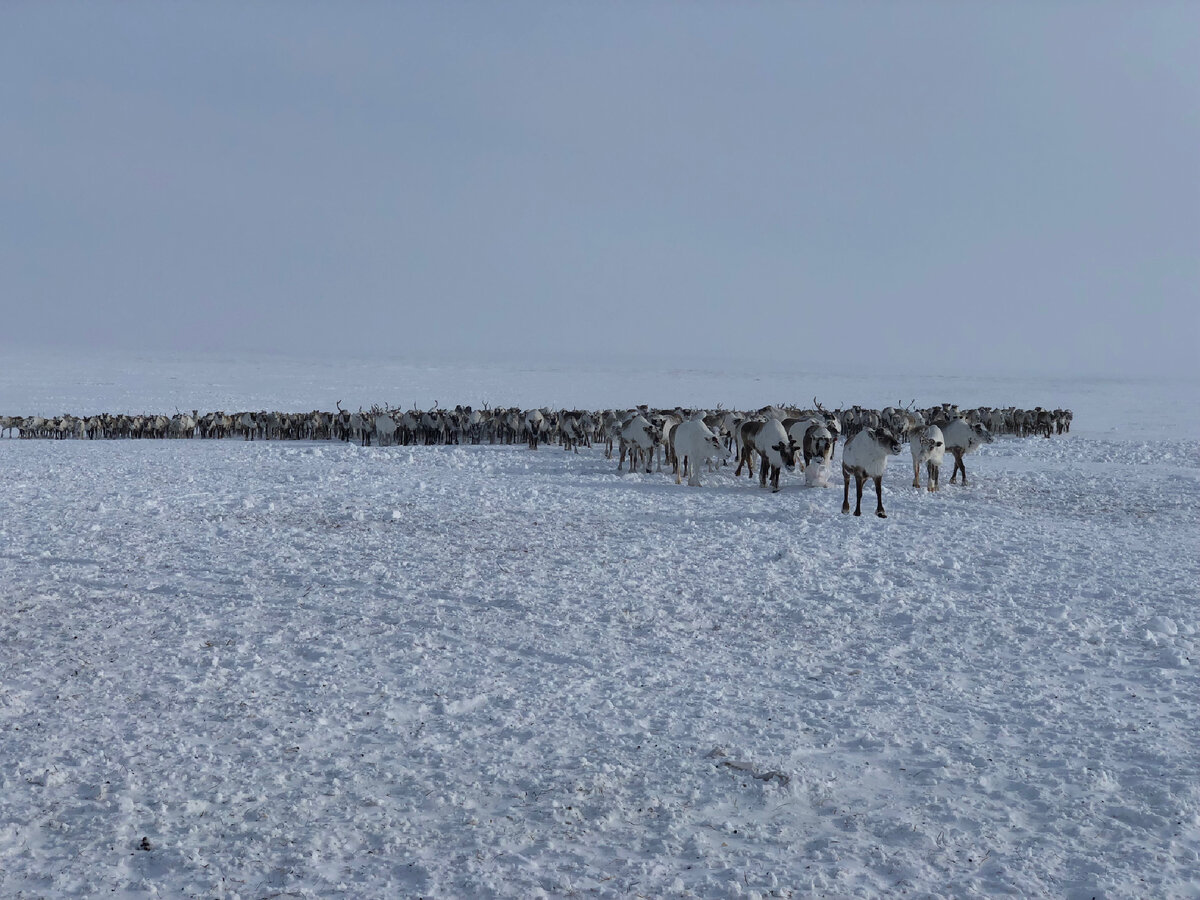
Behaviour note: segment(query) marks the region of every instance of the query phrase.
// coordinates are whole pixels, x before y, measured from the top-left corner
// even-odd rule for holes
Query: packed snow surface
[[[325,897],[330,896],[1193,897],[1200,893],[1200,681],[1198,677],[1200,452],[1194,424],[1132,429],[1193,400],[1187,386],[1086,382],[1045,397],[976,379],[916,384],[917,401],[1072,406],[1077,415],[1071,436],[998,440],[967,459],[970,485],[915,492],[907,455],[892,459],[884,483],[887,518],[842,516],[840,487],[807,487],[798,473],[774,496],[727,468],[689,489],[665,473],[621,475],[601,451],[497,446],[363,448],[339,443],[0,440],[0,584],[0,896]],[[37,369],[29,398],[9,371],[0,414],[162,410],[132,379],[91,386]],[[583,398],[578,405],[716,403],[713,373],[695,376],[659,374],[641,397]],[[229,370],[228,408],[332,408],[324,395],[255,394],[256,366]],[[534,404],[535,373],[492,371],[492,402]],[[727,405],[808,400],[804,395],[734,379]],[[883,406],[902,398],[885,376],[826,402]],[[545,371],[546,404],[565,405],[569,372]],[[425,402],[368,383],[359,402]],[[442,405],[483,399],[448,384]],[[213,395],[178,404],[214,409]]]

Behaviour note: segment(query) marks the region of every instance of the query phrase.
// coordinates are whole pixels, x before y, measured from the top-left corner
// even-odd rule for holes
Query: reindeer
[[[528,446],[529,450],[537,450],[541,439],[543,426],[546,418],[540,409],[531,409],[525,412],[524,423]]]
[[[373,416],[371,421],[379,446],[389,445],[393,443],[398,426],[396,421],[390,411],[377,408],[372,409]]]
[[[920,468],[923,462],[927,470],[927,489],[931,492],[939,490],[939,474],[945,451],[944,434],[936,424],[926,426],[917,426],[907,431],[913,465],[913,487],[920,489]]]
[[[831,461],[834,447],[836,447],[837,442],[842,433],[842,423],[837,414],[826,409],[814,396],[813,400],[814,408],[829,431],[831,435],[831,443],[827,462]]]
[[[581,414],[576,411],[563,411],[559,419],[559,437],[564,450],[578,452],[579,445],[587,441],[587,435],[581,420]]]
[[[807,486],[826,486],[828,469],[831,464],[835,439],[833,433],[823,420],[813,417],[799,420],[788,420],[784,422],[789,437],[799,449]]]
[[[676,485],[681,483],[680,471],[688,475],[688,486],[700,486],[699,471],[702,461],[716,458],[724,462],[732,453],[709,428],[702,419],[692,419],[676,426],[674,430],[674,452],[676,460]]]
[[[404,412],[400,418],[399,427],[402,445],[408,446],[416,443],[419,439],[421,411],[415,408]]]
[[[627,453],[630,461],[629,472],[634,472],[639,466],[639,459],[645,459],[645,473],[650,473],[653,451],[658,441],[659,437],[653,425],[640,412],[629,418],[622,427],[620,433],[620,457],[617,472],[622,470]]]
[[[942,429],[944,437],[945,449],[951,452],[955,460],[950,483],[956,483],[958,472],[962,471],[962,484],[966,487],[967,477],[963,457],[975,451],[982,445],[993,442],[993,437],[982,423],[971,424],[964,418],[960,416],[948,422]]]
[[[684,421],[684,415],[678,408],[675,412],[657,416],[652,422],[661,437],[658,447],[658,458],[656,470],[661,472],[664,460],[669,463],[677,470],[678,464],[674,457],[673,440],[673,434],[676,427]]]
[[[829,428],[824,417],[810,416],[804,418],[786,418],[782,423],[790,438],[800,449],[805,469],[815,458],[827,465],[831,462],[835,439],[833,433]]]
[[[485,422],[490,415],[490,411],[486,402],[482,411],[474,409],[470,406],[465,407],[463,427],[468,441],[474,445],[481,444]]]
[[[169,436],[179,438],[190,438],[194,437],[197,422],[195,417],[198,411],[193,410],[191,417],[185,413],[178,413],[169,421],[168,432]]]
[[[744,464],[747,469],[748,477],[754,478],[754,458],[755,440],[764,423],[761,419],[741,421],[734,430],[735,438],[735,445],[738,462],[734,476],[739,478]]]
[[[781,470],[785,469],[790,472],[794,470],[797,447],[777,418],[769,418],[754,432],[753,447],[760,457],[760,487],[766,487],[769,479],[772,492],[779,492],[780,488],[779,482]]]
[[[602,438],[605,448],[605,458],[610,460],[613,458],[614,444],[619,442],[621,430],[623,426],[622,419],[615,410],[608,410],[602,414],[600,427]]]
[[[856,484],[856,500],[854,515],[860,516],[864,480],[869,476],[874,482],[877,499],[876,515],[881,518],[887,517],[883,507],[881,482],[889,455],[898,455],[902,448],[901,442],[890,430],[882,426],[862,428],[847,441],[843,451],[842,466],[844,481],[844,494],[843,513],[850,513],[849,496],[850,477],[854,476]]]
[[[329,414],[314,409],[306,418],[305,426],[309,439],[316,440],[332,440],[332,420]]]
[[[420,416],[420,431],[425,445],[432,445],[441,441],[444,430],[444,422],[442,413],[439,408],[439,402],[435,400],[434,408],[428,411],[422,412]]]

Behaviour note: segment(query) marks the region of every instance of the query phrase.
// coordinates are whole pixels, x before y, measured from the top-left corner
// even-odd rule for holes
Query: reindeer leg
[[[844,500],[842,509],[842,513],[845,514],[850,513],[849,496],[850,472],[843,466],[844,484]]]
[[[873,478],[877,497],[877,506],[876,515],[880,518],[887,518],[882,502],[882,487],[881,489],[882,476],[877,476]]]
[[[915,458],[913,461],[914,477],[912,485],[915,488],[919,489],[920,485],[919,480],[919,463]]]
[[[950,483],[954,485],[957,481],[957,475],[959,470],[962,466],[961,454],[958,450],[954,450],[953,453],[955,460]]]
[[[767,456],[765,454],[761,454],[760,459],[760,487],[765,487],[767,483],[769,465],[768,464]]]
[[[938,490],[938,481],[939,471],[938,466],[931,462],[927,462],[928,486],[928,491],[933,492]]]
[[[856,473],[855,477],[856,487],[856,503],[854,513],[855,516],[861,516],[861,501],[862,497],[864,480],[865,476]]]

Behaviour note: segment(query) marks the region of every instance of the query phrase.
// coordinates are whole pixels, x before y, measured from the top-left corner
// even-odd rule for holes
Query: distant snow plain
[[[1195,383],[1113,379],[940,377],[565,366],[443,366],[291,360],[68,359],[8,353],[0,370],[0,414],[272,409],[471,404],[605,408],[639,404],[750,407],[779,403],[1017,405],[1071,406],[1076,415],[1071,436],[999,440],[968,459],[970,485],[915,492],[907,454],[892,460],[884,484],[888,520],[842,516],[840,488],[807,488],[795,476],[774,496],[723,469],[692,489],[664,474],[620,474],[601,451],[496,446],[363,448],[339,443],[0,440],[0,896],[190,897],[1194,897],[1200,895],[1200,517],[1200,424]]]

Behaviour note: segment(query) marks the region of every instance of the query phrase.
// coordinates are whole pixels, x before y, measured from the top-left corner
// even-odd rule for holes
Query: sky
[[[0,6],[0,348],[413,360],[540,360],[854,370],[1198,376],[1200,368],[1200,3],[701,2],[95,3],[7,2]]]

